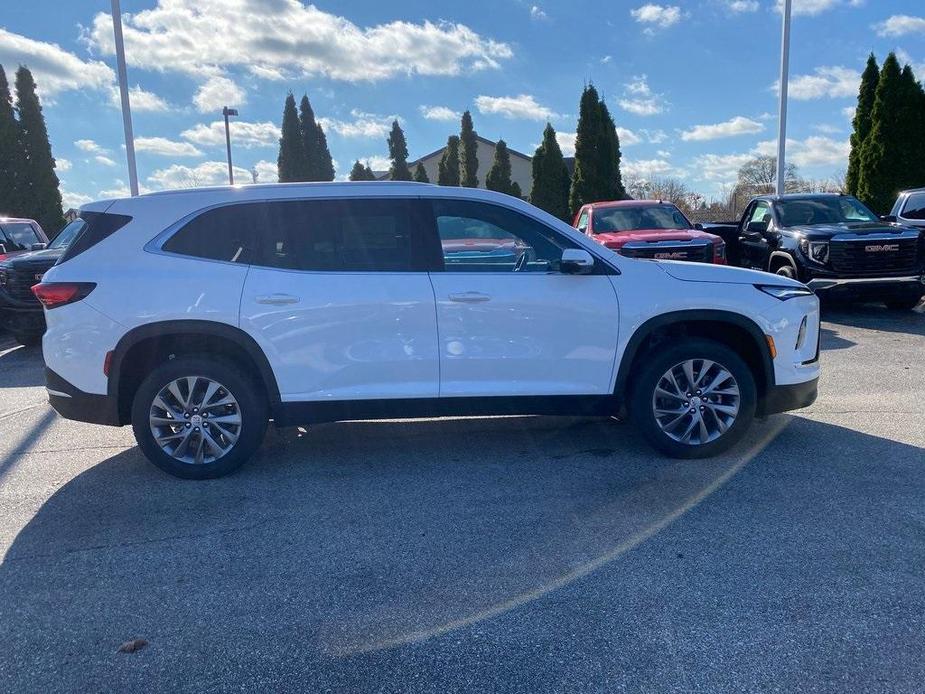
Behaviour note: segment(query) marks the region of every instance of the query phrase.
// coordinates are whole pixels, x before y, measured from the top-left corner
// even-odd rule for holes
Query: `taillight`
[[[714,244],[714,248],[713,264],[727,264],[726,257],[725,247],[725,243],[720,243],[718,244]]]
[[[33,293],[46,309],[51,309],[82,300],[96,287],[95,283],[53,282],[35,284],[31,289]]]

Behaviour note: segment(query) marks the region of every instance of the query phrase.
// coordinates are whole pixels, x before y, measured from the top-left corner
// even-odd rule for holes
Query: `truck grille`
[[[632,242],[626,244],[617,251],[626,257],[688,261],[712,263],[714,254],[713,244],[708,241],[662,241],[649,243],[643,242]]]
[[[33,269],[0,268],[0,291],[4,292],[13,299],[17,301],[38,304],[38,301],[31,292],[31,287],[41,280],[35,278],[35,274],[40,274],[40,271]]]
[[[839,236],[833,237],[830,243],[830,254],[829,261],[832,269],[838,272],[863,274],[868,273],[882,274],[887,273],[914,272],[917,266],[918,252],[918,232],[903,232],[898,234],[887,234]]]

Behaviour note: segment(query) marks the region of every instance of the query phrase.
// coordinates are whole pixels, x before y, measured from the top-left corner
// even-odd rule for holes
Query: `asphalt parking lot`
[[[62,421],[45,403],[40,351],[0,341],[0,691],[336,691],[361,692],[922,691],[925,670],[925,314],[890,312],[873,305],[827,313],[820,399],[806,411],[764,419],[732,454],[709,461],[673,461],[653,455],[630,425],[589,419],[517,418],[346,423],[270,433],[258,459],[228,479],[187,483],[168,477],[142,459],[129,431]],[[137,653],[118,653],[119,645],[134,638],[148,641]]]

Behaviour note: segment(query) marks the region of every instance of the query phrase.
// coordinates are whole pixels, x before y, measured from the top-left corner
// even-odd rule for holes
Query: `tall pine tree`
[[[437,184],[445,186],[460,186],[460,175],[459,152],[460,138],[455,135],[451,135],[448,139],[446,147],[442,156],[438,164],[438,177]]]
[[[283,114],[278,160],[278,181],[285,182],[303,181],[308,169],[304,145],[302,138],[299,119],[293,94],[290,92],[286,97]]]
[[[907,64],[903,68],[900,78],[900,110],[898,116],[902,135],[901,160],[898,182],[900,189],[918,187],[925,185],[925,141],[922,137],[924,133],[920,130],[923,114],[921,110],[923,106],[921,99],[922,87],[918,82],[911,67]]]
[[[394,181],[408,181],[412,180],[412,175],[407,163],[408,153],[406,140],[403,132],[397,120],[393,121],[391,132],[388,138],[389,155],[392,162],[389,171],[390,179]]]
[[[493,162],[485,180],[485,188],[511,195],[515,194],[514,184],[511,179],[511,170],[510,155],[506,143],[503,139],[499,139],[496,145]],[[518,198],[520,195],[519,186],[516,191]]]
[[[356,160],[349,174],[349,181],[376,181],[375,176],[369,166],[363,164],[358,160]]]
[[[903,124],[901,119],[903,90],[901,70],[896,55],[891,52],[883,63],[872,109],[872,128],[862,147],[860,161],[858,197],[873,210],[879,214],[885,214],[890,210],[897,194],[903,186],[904,175],[901,169],[905,157]]]
[[[556,139],[556,133],[551,124],[547,123],[540,146],[535,151],[532,163],[533,184],[531,194],[531,203],[564,221],[571,221],[569,210],[569,197],[570,177],[559,145]]]
[[[569,202],[572,214],[585,203],[626,198],[620,167],[621,152],[614,122],[606,105],[593,85],[587,85],[582,94],[579,107],[579,117],[576,134],[575,170],[572,178]]]
[[[333,181],[335,173],[333,163],[327,144],[326,137],[321,126],[317,121],[307,95],[303,95],[299,109],[299,123],[301,140],[305,156],[303,177],[296,180],[311,181]]]
[[[430,183],[430,181],[423,164],[419,162],[416,166],[414,171],[413,180],[420,183]]]
[[[602,98],[599,105],[605,145],[602,149],[601,156],[601,169],[606,187],[606,199],[622,200],[628,198],[623,184],[620,166],[622,156],[618,134],[613,119],[605,102]]]
[[[477,156],[477,134],[474,129],[471,115],[468,110],[463,113],[461,121],[460,146],[459,159],[460,185],[472,188],[478,187],[478,170],[479,164]]]
[[[852,195],[857,195],[860,171],[860,164],[861,152],[865,141],[872,127],[872,112],[880,73],[874,54],[870,53],[861,79],[856,110],[853,120],[853,131],[850,138],[851,147],[845,181],[846,191]]]
[[[19,127],[14,115],[12,100],[6,75],[2,65],[0,65],[0,216],[17,216],[23,213],[17,185],[23,161],[20,145],[19,134]]]
[[[21,181],[29,184],[18,186],[23,193],[24,211],[26,215],[36,220],[49,235],[56,235],[63,225],[62,201],[46,126],[39,100],[35,90],[36,85],[31,72],[21,65],[16,74],[17,109],[19,116],[20,141],[24,158]]]

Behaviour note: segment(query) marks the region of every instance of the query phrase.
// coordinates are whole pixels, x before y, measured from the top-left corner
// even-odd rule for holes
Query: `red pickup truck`
[[[579,209],[573,222],[574,227],[603,245],[627,257],[726,264],[725,245],[721,237],[703,231],[689,221],[675,204],[654,200],[628,200],[589,203]]]

